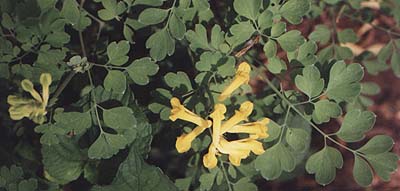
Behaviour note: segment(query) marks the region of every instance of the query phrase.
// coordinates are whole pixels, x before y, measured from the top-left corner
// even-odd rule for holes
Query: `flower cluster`
[[[34,89],[34,85],[30,80],[26,79],[21,82],[22,89],[27,92],[30,93],[33,98],[25,98],[14,95],[8,96],[7,101],[10,106],[9,111],[11,119],[16,120],[20,120],[25,117],[29,118],[36,123],[41,124],[46,120],[46,112],[47,114],[46,108],[48,103],[49,97],[49,87],[52,81],[51,75],[47,73],[43,73],[40,77],[40,83],[42,87],[42,96]]]
[[[184,134],[177,138],[176,144],[176,148],[179,153],[187,152],[191,147],[192,141],[206,129],[212,127],[212,142],[209,147],[208,152],[203,158],[203,162],[204,166],[210,169],[216,167],[217,163],[217,155],[225,154],[229,155],[229,160],[233,165],[238,166],[240,165],[242,159],[247,158],[250,154],[252,152],[258,156],[264,152],[263,144],[256,139],[266,138],[268,137],[267,130],[268,130],[267,125],[269,122],[269,118],[264,118],[256,122],[240,124],[243,121],[247,121],[249,116],[253,110],[253,104],[249,101],[245,101],[235,113],[233,116],[226,120],[225,121],[226,106],[221,103],[216,103],[213,111],[210,115],[211,120],[204,119],[184,107],[178,99],[174,97],[170,100],[172,108],[170,116],[170,120],[174,121],[178,119],[191,122],[197,125],[190,133]],[[233,92],[242,85],[248,83],[250,78],[250,65],[244,62],[239,65],[234,79],[224,90],[218,97],[218,101],[221,102],[230,97]],[[247,138],[231,141],[226,140],[224,136],[225,133],[244,133],[249,134]]]

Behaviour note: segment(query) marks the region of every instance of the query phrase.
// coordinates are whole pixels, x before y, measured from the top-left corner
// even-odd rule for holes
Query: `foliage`
[[[355,23],[371,23],[377,14],[362,5],[363,0],[318,0],[237,0],[223,1],[187,0],[1,0],[0,5],[0,88],[1,129],[0,163],[0,190],[53,190],[77,188],[84,190],[208,190],[251,191],[261,187],[259,179],[282,180],[305,173],[313,174],[318,184],[325,185],[335,180],[336,172],[344,166],[343,152],[349,152],[354,155],[353,176],[356,183],[364,187],[369,186],[375,174],[385,181],[389,181],[391,173],[397,170],[398,156],[391,151],[394,143],[392,138],[386,135],[377,135],[367,140],[366,133],[373,128],[376,118],[375,114],[366,109],[374,102],[367,97],[379,93],[380,89],[376,83],[363,81],[364,74],[374,75],[389,69],[400,78],[400,34],[390,29],[373,24],[372,27],[385,33],[391,40],[376,54],[367,51],[357,55],[346,45],[357,43],[360,38],[352,28],[338,28],[335,20],[346,18]],[[230,116],[245,101],[254,102],[254,110],[248,121],[269,117],[268,137],[261,140],[266,152],[259,155],[251,155],[238,166],[230,163],[226,155],[218,156],[218,168],[208,169],[202,165],[202,158],[212,141],[210,134],[204,133],[194,139],[191,146],[193,151],[181,155],[174,147],[177,135],[189,133],[195,126],[181,121],[169,122],[171,111],[170,98],[177,97],[188,109],[208,120],[220,93],[233,81],[236,66],[244,60],[252,66],[251,81],[263,84],[254,92],[249,85],[242,86],[223,102]],[[379,12],[394,19],[398,28],[400,20],[400,3],[396,1],[381,1]],[[298,27],[308,21],[316,19],[323,14],[333,21],[328,25],[324,23],[311,27],[312,31],[306,33]],[[337,131],[324,129],[321,125],[342,118]],[[246,139],[244,135],[228,133],[227,139]],[[322,136],[324,142],[312,145],[317,136]],[[47,87],[48,82],[40,78],[44,75],[53,82]],[[24,91],[30,92],[33,98],[28,99]]]

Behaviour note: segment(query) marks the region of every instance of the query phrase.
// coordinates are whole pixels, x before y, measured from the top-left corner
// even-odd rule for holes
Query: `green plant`
[[[338,30],[336,19],[345,18],[357,23],[372,23],[375,12],[362,6],[363,0],[235,0],[223,1],[189,0],[1,0],[0,56],[1,161],[4,165],[0,171],[0,189],[13,190],[56,190],[72,188],[83,190],[257,190],[256,180],[263,178],[269,181],[297,175],[299,169],[315,176],[316,181],[323,186],[335,180],[336,171],[343,166],[342,152],[349,152],[354,155],[353,176],[358,185],[367,186],[371,184],[374,173],[385,181],[389,181],[391,173],[397,169],[398,156],[391,151],[394,141],[388,135],[377,135],[365,141],[365,134],[374,126],[376,115],[365,109],[373,103],[367,96],[379,93],[379,86],[371,82],[361,82],[365,71],[375,74],[391,68],[395,75],[400,76],[399,32],[374,24],[370,26],[384,32],[390,40],[376,55],[368,51],[356,56],[349,47],[349,43],[355,43],[360,40],[352,28]],[[249,143],[257,145],[253,156],[249,150],[232,146],[226,154],[223,147],[214,148],[210,145],[219,144],[212,135],[216,125],[227,116],[233,116],[239,105],[250,101],[254,110],[247,120],[254,121],[266,117],[270,119],[256,124],[261,125]],[[172,118],[171,104],[177,98],[189,109],[209,123],[187,142],[191,148],[184,154],[177,153],[174,145],[179,134],[189,135],[194,126]],[[393,0],[380,2],[381,13],[393,17],[398,24],[400,2]],[[315,20],[325,13],[332,21],[328,24],[318,24],[307,34],[295,29],[306,20]],[[247,75],[248,79],[232,83],[238,63],[247,62],[251,68]],[[227,142],[234,140],[248,140],[246,135],[233,131],[215,136],[225,136]],[[211,150],[216,156],[215,165],[203,165],[201,157]],[[336,118],[343,118],[340,128],[326,129],[321,127]],[[249,79],[262,84],[255,93],[248,84]],[[235,86],[223,99],[218,97],[230,84]],[[317,147],[311,147],[311,140],[323,136]],[[42,84],[42,96],[33,89],[37,84]],[[148,161],[163,167],[164,173]],[[24,94],[22,90],[29,91],[31,95]],[[267,151],[261,153],[260,146]]]

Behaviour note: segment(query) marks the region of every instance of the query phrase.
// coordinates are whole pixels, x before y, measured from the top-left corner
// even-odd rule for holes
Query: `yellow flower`
[[[183,134],[179,137],[177,139],[176,144],[176,148],[180,154],[181,153],[188,151],[190,149],[192,141],[199,135],[207,128],[208,128],[212,125],[212,121],[206,120],[195,114],[183,106],[180,102],[178,98],[173,97],[170,101],[172,107],[170,116],[170,120],[175,121],[179,119],[194,123],[194,124],[199,125],[189,133],[187,134]]]
[[[256,140],[257,139],[268,137],[267,130],[268,130],[267,125],[269,122],[269,118],[264,118],[256,122],[240,124],[243,121],[247,121],[249,116],[253,110],[253,103],[246,101],[241,104],[239,110],[235,111],[234,115],[225,121],[226,106],[220,103],[215,104],[213,112],[209,115],[213,122],[202,118],[185,108],[176,97],[170,100],[172,108],[170,118],[173,121],[180,119],[191,122],[198,126],[188,134],[184,134],[177,138],[176,145],[177,150],[181,153],[189,150],[191,146],[192,141],[207,128],[209,128],[212,124],[212,142],[208,149],[208,153],[203,156],[203,163],[205,167],[211,169],[216,167],[218,162],[217,156],[223,154],[229,155],[229,160],[233,165],[240,166],[241,160],[247,158],[250,154],[252,152],[257,155],[263,154],[264,150],[262,143]],[[239,65],[235,78],[220,95],[218,99],[221,102],[231,95],[233,91],[249,81],[250,66],[244,62]],[[227,141],[224,137],[224,133],[244,133],[250,135],[246,138],[232,141]]]
[[[47,114],[46,108],[48,103],[49,97],[49,87],[52,80],[51,75],[47,73],[43,73],[40,77],[40,81],[42,88],[42,96],[35,90],[33,84],[30,80],[26,79],[21,82],[21,86],[23,90],[30,93],[33,98],[34,99],[24,98],[13,95],[8,96],[7,101],[10,106],[9,111],[11,119],[16,120],[20,120],[25,117],[26,117],[39,124],[42,124],[46,119],[45,115]]]
[[[206,120],[195,114],[183,106],[180,102],[178,98],[173,97],[170,101],[172,107],[170,117],[169,117],[171,121],[175,121],[178,119],[179,119],[194,123],[195,124],[202,127],[207,126],[207,127],[211,126],[211,121],[207,120]]]
[[[223,101],[227,98],[238,88],[242,85],[248,83],[250,79],[250,72],[251,68],[249,64],[245,62],[242,62],[238,67],[234,80],[227,86],[219,96],[218,99],[218,101]]]

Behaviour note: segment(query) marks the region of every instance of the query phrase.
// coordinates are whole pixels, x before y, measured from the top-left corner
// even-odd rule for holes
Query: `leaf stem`
[[[76,72],[72,70],[61,84],[60,84],[55,92],[49,102],[49,105],[51,105],[55,103],[57,99],[57,98],[62,92],[72,79],[75,76]]]
[[[292,108],[293,110],[294,111],[305,120],[318,132],[323,136],[324,136],[324,139],[328,139],[332,142],[341,147],[355,154],[361,154],[356,151],[344,145],[343,145],[334,139],[330,136],[325,133],[315,125],[315,124],[308,120],[307,119],[302,112],[298,109],[282,94],[280,92],[271,81],[267,78],[263,76],[261,76],[262,80],[264,80],[276,94]]]
[[[100,120],[98,111],[97,107],[99,106],[97,103],[95,95],[94,96],[93,92],[90,92],[94,105],[93,109],[94,108],[97,121],[101,133],[104,133],[104,131],[101,125],[101,121]],[[87,72],[90,84],[94,89],[94,86],[93,79],[92,79],[90,70],[87,71]]]
[[[229,191],[233,191],[233,188],[231,186],[233,183],[230,181],[225,168],[223,162],[219,157],[218,159],[220,163],[220,166],[224,176],[225,181],[226,180],[228,187]]]
[[[346,13],[343,13],[343,15],[349,18],[365,24],[369,24],[370,25],[374,28],[385,32],[391,36],[393,35],[394,36],[400,37],[400,33],[392,31],[392,30],[376,25],[375,24],[364,21],[361,19],[353,16]]]

